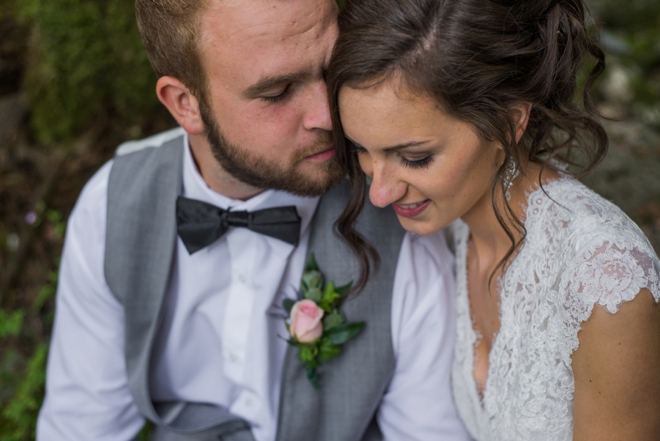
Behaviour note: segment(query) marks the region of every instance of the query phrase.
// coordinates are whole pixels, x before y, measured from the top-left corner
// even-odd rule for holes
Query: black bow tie
[[[176,206],[177,230],[189,253],[192,254],[212,243],[226,233],[229,227],[243,227],[255,232],[279,239],[297,247],[300,235],[301,221],[295,206],[289,206],[266,209],[253,212],[224,210],[210,204],[200,201],[182,197],[178,197]]]

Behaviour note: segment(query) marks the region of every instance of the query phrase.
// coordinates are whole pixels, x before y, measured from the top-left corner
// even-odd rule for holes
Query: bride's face
[[[342,125],[347,138],[355,146],[361,167],[372,180],[368,195],[375,206],[384,207],[391,203],[404,229],[421,234],[428,234],[438,231],[456,219],[482,215],[485,207],[490,208],[490,190],[498,166],[503,162],[504,154],[499,144],[481,139],[471,125],[452,117],[442,110],[432,98],[416,95],[393,81],[386,81],[375,87],[364,89],[341,88],[339,95],[339,107]]]

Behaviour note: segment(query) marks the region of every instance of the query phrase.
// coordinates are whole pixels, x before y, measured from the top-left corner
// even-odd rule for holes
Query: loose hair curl
[[[607,153],[608,139],[589,95],[590,88],[605,68],[605,55],[589,36],[585,23],[585,7],[581,0],[348,0],[339,18],[340,33],[328,69],[328,86],[334,134],[339,159],[348,171],[352,186],[350,201],[335,226],[360,259],[361,287],[378,263],[376,250],[353,228],[362,208],[367,190],[366,178],[345,139],[338,111],[338,95],[341,87],[368,88],[394,77],[413,92],[433,97],[441,108],[452,116],[470,124],[483,139],[501,143],[506,159],[497,172],[492,186],[493,206],[497,219],[511,241],[510,248],[493,273],[507,262],[525,237],[525,228],[506,201],[502,184],[508,162],[512,161],[520,166],[530,162],[540,163],[542,167],[555,168],[555,159],[574,167],[576,177],[582,176],[594,168]],[[520,140],[516,142],[516,125],[511,110],[518,103],[531,103],[528,126]],[[586,80],[580,103],[575,100],[578,71],[590,56],[596,62]],[[507,220],[511,222],[522,238],[517,242]],[[498,200],[503,202],[503,211],[498,204]]]

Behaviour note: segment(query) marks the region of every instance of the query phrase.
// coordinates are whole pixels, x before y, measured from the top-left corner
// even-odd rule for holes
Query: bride
[[[604,68],[604,55],[586,33],[584,6],[580,0],[349,0],[340,18],[340,35],[329,67],[328,85],[340,158],[350,170],[352,197],[338,227],[352,244],[360,240],[352,228],[367,191],[376,206],[392,205],[405,229],[418,234],[431,234],[448,226],[455,244],[458,299],[458,328],[452,379],[455,402],[468,429],[476,440],[657,440],[660,435],[660,262],[642,232],[622,211],[575,180],[594,168],[607,152],[607,138],[592,109],[587,90]],[[579,69],[586,60],[593,59],[580,107],[575,99]],[[369,244],[363,243],[355,251],[369,254]]]

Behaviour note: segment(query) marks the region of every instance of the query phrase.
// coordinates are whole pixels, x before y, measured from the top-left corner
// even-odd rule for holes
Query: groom
[[[153,440],[297,441],[392,440],[468,440],[451,402],[449,378],[453,336],[452,304],[443,293],[453,289],[451,259],[440,237],[432,251],[405,237],[392,212],[368,206],[361,220],[362,232],[379,249],[382,267],[360,296],[341,306],[349,321],[367,323],[359,335],[342,346],[342,354],[321,366],[320,391],[311,386],[296,351],[281,338],[289,335],[276,306],[295,296],[308,255],[313,252],[325,277],[341,284],[356,278],[356,261],[348,247],[334,235],[332,225],[345,203],[346,187],[334,155],[324,73],[337,32],[335,2],[328,0],[136,0],[136,11],[141,34],[158,79],[157,95],[182,127],[142,140],[121,145],[114,159],[100,169],[85,187],[70,218],[62,260],[52,344],[48,366],[46,398],[38,421],[37,440],[134,440],[146,418],[153,423]]]

